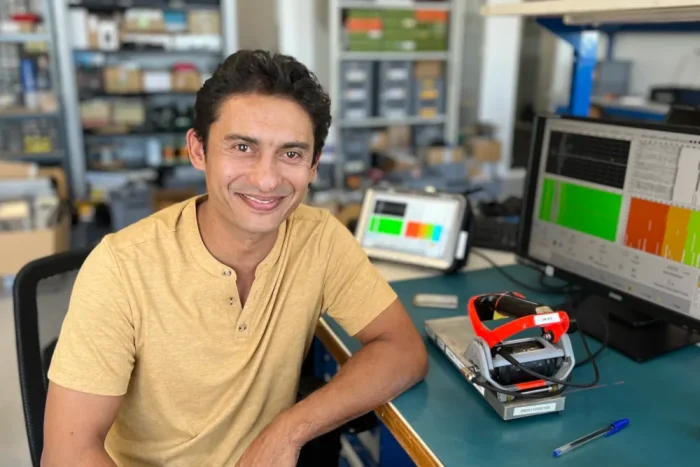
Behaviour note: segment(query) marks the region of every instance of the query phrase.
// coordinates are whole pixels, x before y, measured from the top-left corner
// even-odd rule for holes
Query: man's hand
[[[246,450],[236,465],[236,467],[265,467],[269,466],[274,467],[296,467],[301,447],[297,441],[293,439],[291,429],[285,421],[284,413],[278,417],[259,434]]]

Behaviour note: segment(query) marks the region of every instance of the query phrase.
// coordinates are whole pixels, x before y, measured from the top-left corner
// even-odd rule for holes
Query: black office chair
[[[16,344],[22,401],[29,447],[33,465],[39,467],[43,445],[43,431],[44,413],[48,387],[47,373],[63,320],[66,314],[74,281],[79,270],[93,247],[59,253],[35,260],[25,265],[16,276],[13,288],[13,296]]]

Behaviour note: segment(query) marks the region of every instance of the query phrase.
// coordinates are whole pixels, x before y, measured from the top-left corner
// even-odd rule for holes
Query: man
[[[186,134],[192,165],[205,172],[208,195],[178,204],[107,237],[94,249],[79,273],[49,373],[50,383],[46,408],[44,466],[294,466],[303,444],[385,403],[420,380],[428,370],[424,344],[392,289],[373,267],[349,231],[328,212],[300,204],[316,172],[330,122],[330,101],[310,71],[290,57],[258,51],[240,51],[228,58],[197,93],[194,128]],[[364,345],[324,387],[295,404],[301,365],[322,311],[331,316]]]

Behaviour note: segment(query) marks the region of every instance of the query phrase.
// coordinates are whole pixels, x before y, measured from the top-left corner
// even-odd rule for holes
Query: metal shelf
[[[45,153],[0,153],[0,161],[31,161],[43,163],[47,163],[51,162],[56,163],[63,163],[64,152],[59,150]]]
[[[366,128],[392,126],[403,125],[418,125],[441,124],[446,122],[446,116],[442,115],[436,117],[428,118],[417,116],[411,116],[403,118],[394,118],[374,117],[365,119],[347,120],[343,120],[341,119],[339,123],[341,128]]]
[[[371,9],[402,9],[425,10],[436,10],[447,11],[451,9],[452,5],[452,1],[436,2],[423,1],[409,2],[410,1],[403,2],[392,0],[387,1],[377,0],[370,2],[371,1],[354,0],[356,1],[349,0],[345,1],[340,1],[340,8],[359,8],[368,10]]]
[[[110,50],[88,49],[80,49],[74,48],[73,53],[98,54],[124,55],[131,54],[174,54],[185,54],[187,55],[200,54],[221,55],[222,50],[204,49],[125,49]]]
[[[50,35],[47,33],[0,33],[0,43],[16,43],[20,44],[30,42],[50,42]]]
[[[68,8],[83,8],[89,11],[96,12],[104,12],[123,11],[127,9],[152,9],[175,10],[208,9],[220,9],[220,3],[202,4],[189,4],[179,1],[172,1],[164,4],[161,2],[134,1],[126,0],[127,1],[117,2],[113,5],[105,5],[98,2],[94,3],[89,1],[83,2],[79,4],[70,4]]]
[[[352,52],[344,51],[340,53],[340,60],[376,60],[399,61],[439,60],[446,61],[450,59],[450,53],[447,51],[435,51],[413,52],[385,52],[381,51],[371,52]]]
[[[4,113],[0,112],[0,120],[19,120],[41,118],[54,118],[58,117],[58,113],[52,112],[39,112],[22,111],[18,112],[14,112]]]

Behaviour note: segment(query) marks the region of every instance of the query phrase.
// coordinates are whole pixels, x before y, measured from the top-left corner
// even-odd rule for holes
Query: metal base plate
[[[468,345],[475,337],[471,322],[467,316],[452,317],[425,321],[424,324],[427,335],[448,358],[453,364],[467,379],[471,376],[464,353]],[[494,409],[503,420],[508,420],[561,411],[565,408],[565,395],[552,396],[533,400],[518,400],[502,403],[494,392],[472,384],[477,391]]]

